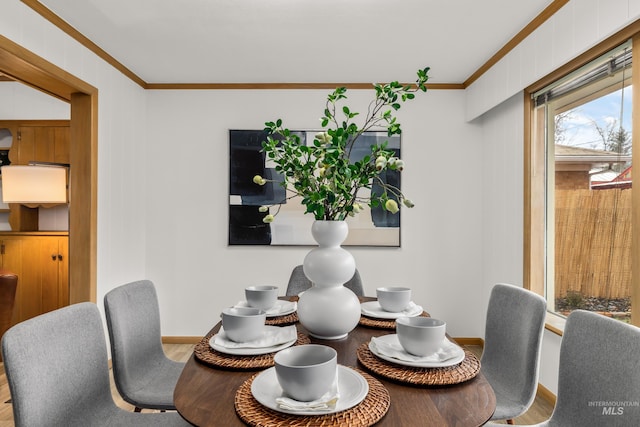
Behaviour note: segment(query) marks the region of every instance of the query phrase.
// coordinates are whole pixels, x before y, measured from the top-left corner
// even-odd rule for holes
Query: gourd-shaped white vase
[[[312,235],[319,246],[311,250],[306,256],[303,262],[303,270],[308,279],[312,282],[312,287],[303,292],[300,297],[297,310],[300,322],[312,336],[322,339],[338,339],[346,337],[348,333],[356,327],[360,318],[360,303],[358,297],[349,289],[343,285],[353,277],[356,268],[353,256],[340,246],[348,234],[348,224],[343,221],[333,221],[315,220],[312,226]]]

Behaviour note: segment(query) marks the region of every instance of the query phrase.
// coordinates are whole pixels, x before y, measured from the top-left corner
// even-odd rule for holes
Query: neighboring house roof
[[[621,172],[613,181],[630,181],[632,178],[632,165],[629,165],[626,169]]]
[[[591,176],[591,188],[596,189],[619,188],[631,188],[632,180],[632,165],[630,165],[620,173],[610,170],[602,173],[598,173]]]
[[[631,154],[620,154],[615,152],[561,145],[555,144],[555,159],[556,163],[590,163],[593,165],[609,163],[625,163],[631,161]]]
[[[621,188],[630,188],[631,176],[630,166],[621,173],[619,173],[612,169],[612,165],[617,164],[623,164],[631,162],[632,156],[629,154],[620,154],[616,152],[600,150],[555,144],[555,153],[556,171],[575,171],[588,172],[589,174],[591,188],[596,188],[600,189],[616,187]]]

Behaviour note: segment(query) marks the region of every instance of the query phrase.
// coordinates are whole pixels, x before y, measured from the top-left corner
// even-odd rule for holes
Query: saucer
[[[275,399],[284,395],[276,376],[275,367],[269,368],[257,375],[254,379],[251,385],[251,392],[253,396],[259,403],[268,408],[278,412],[297,415],[325,415],[335,413],[346,410],[355,406],[364,400],[368,393],[369,389],[368,383],[364,377],[354,370],[342,365],[338,365],[338,388],[340,395],[334,408],[325,410],[287,410],[279,407]]]
[[[394,320],[400,317],[415,317],[420,315],[423,311],[422,307],[413,303],[411,307],[405,311],[399,312],[389,312],[382,309],[378,301],[370,301],[361,303],[361,313],[366,316],[381,319],[389,319]]]
[[[461,347],[445,338],[442,348],[445,345],[450,345],[455,346],[455,354],[453,357],[443,361],[415,361],[403,360],[380,353],[376,346],[369,343],[369,349],[373,354],[381,359],[392,363],[410,367],[429,368],[436,368],[452,366],[461,363],[465,358],[465,352]],[[396,347],[402,348],[396,334],[390,334],[375,338],[380,341],[381,341],[385,344]]]
[[[209,344],[211,348],[221,353],[232,355],[249,356],[266,354],[276,352],[291,346],[297,341],[297,337],[283,343],[271,346],[263,347],[227,347],[214,342],[217,334],[210,337]],[[281,327],[268,325],[264,327],[268,330],[272,328],[279,328]]]

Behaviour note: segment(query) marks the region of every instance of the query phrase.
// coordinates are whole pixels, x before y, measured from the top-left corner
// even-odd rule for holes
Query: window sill
[[[566,321],[566,318],[555,313],[551,312],[547,312],[545,322],[545,329],[546,329],[560,336],[564,335],[563,334]]]

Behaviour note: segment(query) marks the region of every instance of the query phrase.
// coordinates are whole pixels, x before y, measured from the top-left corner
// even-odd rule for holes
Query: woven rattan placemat
[[[383,319],[368,317],[362,314],[359,321],[359,325],[372,328],[383,329],[395,330],[396,326],[395,319]],[[430,317],[430,313],[424,312],[419,316],[426,317]]]
[[[480,360],[472,353],[465,349],[465,359],[457,365],[447,367],[435,368],[423,368],[409,367],[395,364],[381,359],[377,357],[369,350],[368,343],[362,343],[357,350],[357,355],[358,359],[369,371],[386,378],[395,381],[417,385],[448,385],[455,384],[467,381],[475,377],[480,372]]]
[[[293,324],[299,320],[297,314],[297,310],[296,312],[286,315],[274,317],[270,317],[266,319],[265,324],[273,326],[281,326]]]
[[[244,382],[235,394],[235,408],[238,415],[247,425],[255,427],[271,427],[275,426],[312,427],[351,426],[355,427],[370,426],[378,422],[388,411],[390,404],[390,398],[389,393],[382,383],[367,373],[355,368],[367,381],[369,386],[369,392],[363,401],[352,408],[332,414],[308,416],[281,413],[266,407],[259,403],[253,396],[251,392],[251,385],[257,374]]]
[[[230,355],[213,350],[209,344],[209,340],[215,334],[210,334],[205,337],[195,346],[194,351],[196,359],[203,363],[219,367],[233,369],[246,370],[261,369],[270,367],[274,365],[274,353],[263,354],[261,355],[246,356]],[[310,340],[309,336],[298,332],[297,342],[293,345],[309,344]]]

